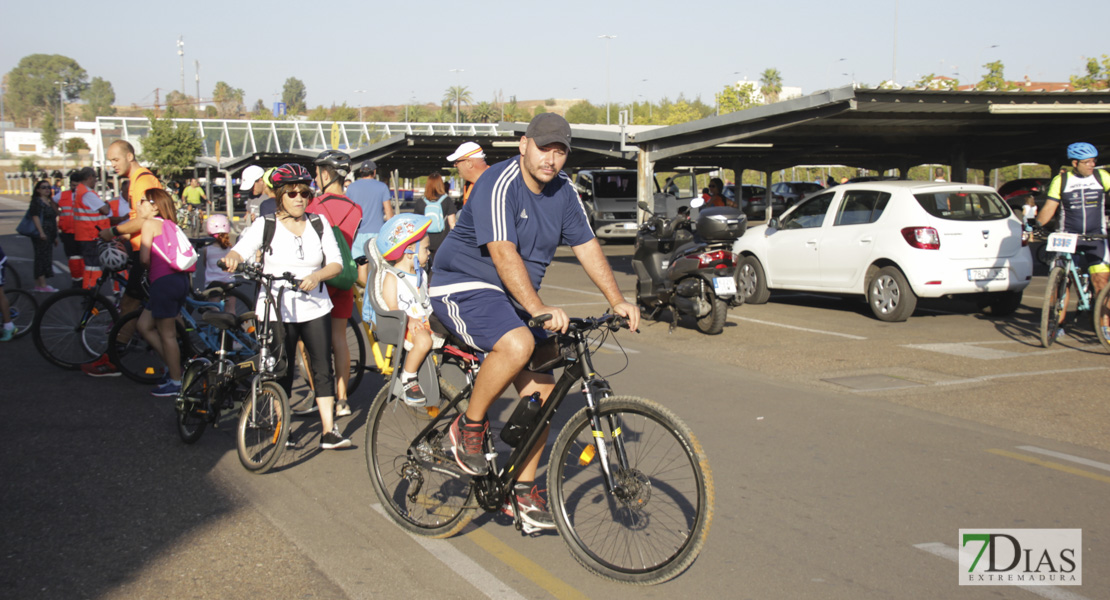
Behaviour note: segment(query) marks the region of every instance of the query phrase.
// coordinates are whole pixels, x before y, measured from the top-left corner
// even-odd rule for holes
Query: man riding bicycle
[[[1053,178],[1049,186],[1046,203],[1035,219],[1042,227],[1055,216],[1058,209],[1061,213],[1061,232],[1076,234],[1106,234],[1105,213],[1106,192],[1110,189],[1110,173],[1095,168],[1098,153],[1096,148],[1088,143],[1080,142],[1069,145],[1066,153],[1073,166]],[[1107,240],[1079,240],[1074,257],[1077,268],[1088,270],[1095,297],[1110,279],[1110,270]]]
[[[540,282],[559,245],[569,245],[591,279],[607,299],[615,313],[629,318],[629,327],[638,328],[639,308],[625,300],[588,222],[583,206],[567,175],[561,171],[570,148],[571,133],[568,121],[551,112],[534,117],[518,144],[520,155],[490,167],[476,183],[469,200],[434,258],[435,284],[429,290],[435,315],[460,339],[487,354],[474,384],[467,411],[450,425],[450,447],[460,468],[471,475],[483,475],[489,470],[482,448],[489,425],[485,413],[511,382],[522,397],[538,392],[545,402],[556,382],[551,373],[537,373],[524,370],[537,341],[546,338],[544,330],[566,332],[570,319],[562,309],[545,304],[538,294]],[[554,528],[553,520],[533,483],[544,444],[539,442],[529,457],[514,488],[523,521],[540,528]],[[543,329],[529,329],[526,323],[532,316],[551,314]]]

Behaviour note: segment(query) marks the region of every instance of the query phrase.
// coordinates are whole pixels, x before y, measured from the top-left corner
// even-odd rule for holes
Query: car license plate
[[[985,268],[981,269],[968,269],[968,281],[989,281],[1006,279],[1007,273],[1006,268]]]
[[[622,225],[624,229],[637,229],[637,226],[638,227],[636,223],[623,223]]]
[[[1078,239],[1078,234],[1060,233],[1053,233],[1049,235],[1046,244],[1046,249],[1048,252],[1071,253],[1075,253]]]
[[[714,289],[717,295],[720,296],[735,295],[737,290],[736,289],[735,280],[730,277],[714,277]]]

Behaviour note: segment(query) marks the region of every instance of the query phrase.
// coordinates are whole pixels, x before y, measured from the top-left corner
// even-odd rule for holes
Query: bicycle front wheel
[[[1106,349],[1110,351],[1110,284],[1102,288],[1095,300],[1093,312],[1093,325],[1099,340]]]
[[[182,377],[182,386],[175,405],[176,413],[176,423],[179,435],[184,443],[191,444],[199,440],[207,426],[209,405],[208,400],[209,390],[207,372],[210,367],[210,362],[204,358],[189,362]]]
[[[127,314],[117,320],[109,335],[109,339],[115,341],[108,346],[108,355],[113,364],[128,378],[139,383],[152,385],[158,383],[163,377],[166,371],[166,366],[163,359],[141,334],[137,326],[142,310],[137,310]],[[175,325],[181,360],[187,360],[192,354],[184,326],[179,321]],[[131,330],[131,336],[126,339],[119,339],[122,330]]]
[[[448,537],[463,529],[472,518],[476,509],[470,477],[453,473],[453,459],[441,447],[441,438],[456,413],[443,416],[440,434],[418,446],[417,457],[408,457],[408,448],[419,432],[440,414],[440,410],[457,394],[455,388],[440,378],[441,398],[439,405],[419,408],[408,407],[402,400],[391,395],[389,380],[379,391],[368,413],[366,449],[368,471],[376,494],[390,517],[405,529],[419,535],[437,538]]]
[[[1049,274],[1042,309],[1040,335],[1042,346],[1046,348],[1050,347],[1055,341],[1067,311],[1067,303],[1070,296],[1069,290],[1074,288],[1067,271],[1062,267],[1057,266],[1052,268]]]
[[[556,526],[575,558],[587,569],[603,577],[621,582],[645,585],[664,582],[681,573],[696,559],[707,538],[713,508],[714,488],[707,457],[688,427],[669,410],[651,401],[635,397],[619,396],[601,400],[598,409],[603,431],[594,433],[585,408],[574,414],[554,444],[548,475],[549,499]],[[609,492],[600,461],[605,460],[618,489]],[[598,453],[594,435],[599,443],[605,443],[605,453]]]
[[[80,365],[92,361],[107,352],[109,333],[119,316],[116,307],[103,296],[87,290],[73,289],[59,292],[49,297],[38,310],[32,328],[32,337],[39,352],[50,362],[64,369],[77,369]]]
[[[259,474],[269,471],[279,459],[287,442],[290,411],[287,396],[280,385],[272,381],[262,383],[253,404],[248,396],[245,400],[240,415],[237,432],[237,446],[239,458],[243,466],[249,471]]]
[[[14,338],[19,338],[31,332],[38,305],[33,295],[29,292],[19,289],[6,289],[5,294],[9,307],[9,317],[15,328]]]

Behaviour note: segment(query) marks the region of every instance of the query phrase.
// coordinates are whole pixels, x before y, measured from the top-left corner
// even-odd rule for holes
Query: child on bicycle
[[[427,264],[429,253],[428,244],[421,244],[432,221],[430,217],[408,213],[393,216],[384,224],[375,240],[376,245],[383,258],[393,268],[383,269],[384,275],[381,279],[381,296],[389,310],[403,310],[407,316],[407,330],[405,338],[405,348],[407,352],[401,376],[405,402],[411,406],[425,406],[426,398],[418,383],[417,372],[433,346],[429,319],[432,311],[427,292],[427,276],[423,269]]]

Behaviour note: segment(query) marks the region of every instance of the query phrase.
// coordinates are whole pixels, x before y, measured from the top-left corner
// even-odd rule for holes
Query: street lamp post
[[[184,47],[183,36],[179,36],[177,43],[178,53],[180,58],[181,92],[183,96],[186,94],[185,89],[184,59]]]
[[[61,131],[64,131],[64,99],[63,95],[64,91],[64,86],[68,82],[60,81],[56,81],[53,83],[59,86],[59,117],[60,127]]]
[[[465,70],[461,69],[451,69],[448,71],[456,73],[456,90],[455,88],[456,96],[456,101],[455,122],[459,124],[459,113],[460,95],[461,89],[460,76],[459,74]]]
[[[201,106],[200,85],[200,81],[199,72],[200,68],[199,64],[199,60],[195,60],[195,71],[196,91],[196,95],[197,111],[199,114]]]
[[[616,38],[616,35],[608,34],[603,34],[598,36],[598,39],[606,39],[606,124],[610,125],[610,45],[610,41]]]
[[[363,104],[360,100],[359,103],[359,121],[361,122],[363,119],[363,109],[362,104]],[[362,89],[364,90],[354,90],[354,93],[359,94],[365,93],[367,90]]]

